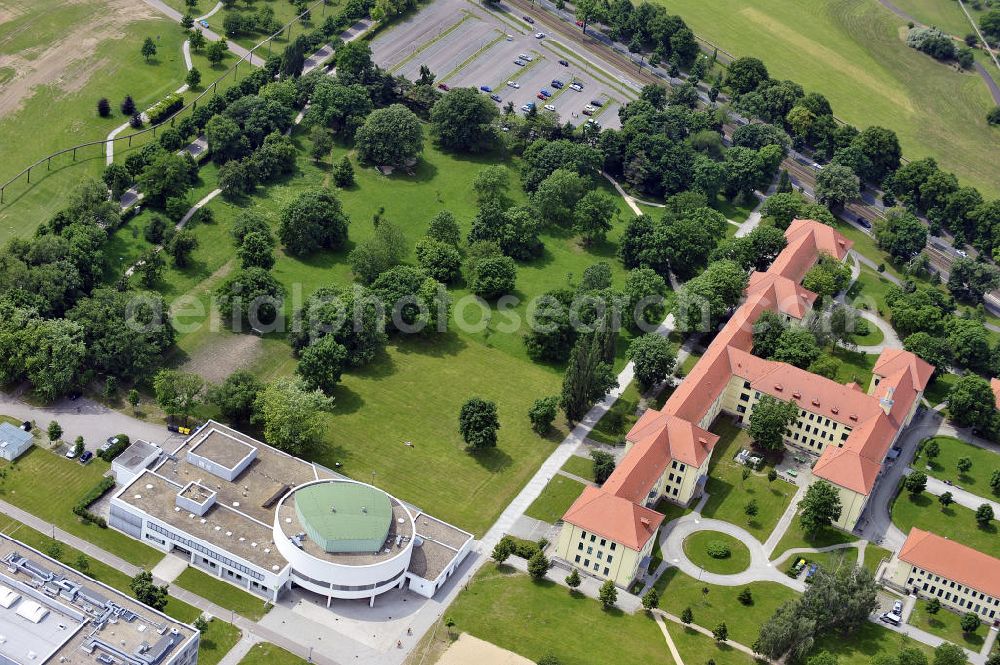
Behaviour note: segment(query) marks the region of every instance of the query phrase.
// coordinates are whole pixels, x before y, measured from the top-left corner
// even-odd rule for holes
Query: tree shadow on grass
[[[396,340],[396,350],[402,354],[417,353],[437,358],[457,355],[466,349],[468,343],[452,330],[441,333],[433,332],[428,334],[418,335],[397,335]]]
[[[374,359],[364,366],[347,370],[349,373],[358,377],[371,380],[379,380],[387,378],[395,374],[396,367],[391,355],[390,356],[384,348],[380,348],[376,351]]]
[[[497,447],[480,450],[469,450],[468,454],[481,466],[488,471],[492,473],[497,473],[506,469],[511,466],[513,459],[508,453]]]
[[[332,411],[335,414],[340,415],[354,413],[361,409],[365,404],[364,398],[358,393],[347,387],[342,384],[338,384],[332,396],[334,401]]]

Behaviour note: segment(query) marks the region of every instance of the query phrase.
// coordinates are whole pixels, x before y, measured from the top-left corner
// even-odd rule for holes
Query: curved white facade
[[[296,534],[290,532],[298,529],[298,523],[282,525],[281,518],[286,503],[299,489],[321,483],[351,483],[379,492],[383,491],[366,484],[348,480],[321,480],[296,487],[282,498],[276,510],[273,528],[275,548],[290,564],[290,581],[303,588],[330,598],[350,599],[369,598],[403,585],[406,572],[410,564],[414,538],[409,538],[397,548],[398,552],[387,558],[372,556],[373,563],[338,562],[335,555],[315,555],[297,546],[290,538]],[[405,516],[407,530],[412,534],[415,530],[412,515],[403,507],[402,512]],[[393,497],[388,495],[392,504],[403,505]]]

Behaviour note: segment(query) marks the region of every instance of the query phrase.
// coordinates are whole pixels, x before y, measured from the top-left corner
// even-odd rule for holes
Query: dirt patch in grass
[[[0,99],[0,117],[15,113],[38,86],[49,85],[58,93],[70,93],[82,90],[92,74],[108,63],[92,61],[92,55],[103,41],[125,37],[124,27],[133,22],[152,18],[156,16],[153,10],[143,3],[130,0],[70,0],[67,4],[82,4],[93,5],[89,20],[77,23],[59,40],[28,52],[0,55],[0,68],[9,68],[15,71],[13,78],[5,84]],[[12,21],[21,14],[13,8],[0,6],[0,23]],[[23,26],[6,34],[3,41],[12,40],[25,30],[29,30],[32,23],[27,21]]]
[[[462,665],[475,662],[484,665],[530,665],[532,661],[512,652],[467,634],[462,634],[444,653],[442,657],[437,661],[437,665]]]
[[[220,383],[234,371],[251,367],[263,354],[262,338],[256,335],[247,334],[216,336],[214,340],[198,349],[179,367],[181,371],[194,373],[211,383]]]

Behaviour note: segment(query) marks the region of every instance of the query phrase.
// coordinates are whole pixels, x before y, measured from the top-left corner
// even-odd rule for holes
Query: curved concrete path
[[[222,9],[224,5],[222,2],[218,2],[209,12],[202,16],[195,18],[196,23],[201,21],[206,20],[218,12]]]
[[[699,513],[693,513],[673,521],[666,527],[660,538],[661,551],[670,553],[669,563],[695,579],[720,586],[740,586],[759,581],[777,582],[801,592],[805,587],[803,583],[792,579],[778,570],[768,559],[761,542],[743,528],[721,520],[703,518]],[[684,553],[683,542],[689,536],[697,532],[706,530],[724,533],[744,543],[750,552],[751,560],[747,569],[741,572],[727,575],[708,572],[694,564]]]
[[[856,345],[854,350],[868,354],[878,354],[887,348],[894,349],[900,349],[903,345],[896,332],[892,326],[882,318],[868,310],[856,310],[858,315],[865,320],[879,328],[883,335],[883,341],[878,344],[870,345]]]
[[[114,139],[120,133],[130,127],[130,123],[126,122],[112,130],[108,135],[106,139],[106,164],[109,165],[113,163],[114,159]],[[190,71],[193,67],[190,49],[190,40],[185,40],[182,45],[182,52],[185,64],[186,70]],[[174,92],[181,95],[189,89],[188,83],[185,83]],[[145,111],[142,111],[142,117],[146,119]]]

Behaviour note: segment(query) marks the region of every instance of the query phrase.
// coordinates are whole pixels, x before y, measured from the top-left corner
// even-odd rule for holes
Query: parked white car
[[[517,82],[512,80],[508,80],[506,84],[507,86],[515,89],[519,89],[521,85]]]
[[[575,83],[571,83],[568,87],[573,90],[579,92],[581,92],[583,89],[582,85],[578,83],[574,82]]]
[[[546,104],[543,108],[548,111],[556,112],[556,108],[554,105],[550,104]]]

